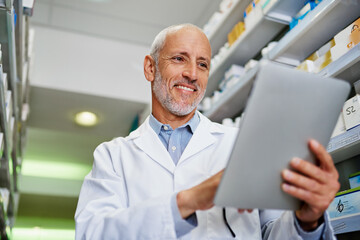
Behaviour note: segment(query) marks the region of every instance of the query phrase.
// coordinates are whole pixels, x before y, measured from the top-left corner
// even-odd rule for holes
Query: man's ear
[[[154,81],[155,77],[156,70],[155,63],[154,59],[149,55],[146,55],[144,61],[144,74],[146,79],[150,82]]]

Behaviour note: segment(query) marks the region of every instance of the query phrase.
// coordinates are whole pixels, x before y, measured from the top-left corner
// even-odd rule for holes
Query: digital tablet
[[[248,100],[238,135],[214,200],[215,206],[228,206],[243,209],[288,209],[295,210],[299,208],[301,202],[282,191],[281,186],[282,181],[281,171],[289,167],[289,163],[294,156],[313,162],[314,158],[308,147],[308,140],[314,138],[326,147],[328,143],[344,103],[348,96],[350,89],[350,84],[342,80],[327,78],[286,67],[267,61],[262,61],[255,79],[252,91]]]

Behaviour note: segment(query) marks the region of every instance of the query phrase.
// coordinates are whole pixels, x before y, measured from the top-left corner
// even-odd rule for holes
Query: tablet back
[[[292,69],[269,62],[262,62],[245,110],[245,115],[240,126],[240,130],[227,166],[214,200],[215,204],[219,206],[229,206],[244,209],[299,209],[300,201],[281,191],[281,171],[289,166],[289,162],[293,157],[297,157],[314,162],[314,159],[308,148],[307,142],[312,137],[325,146],[327,145],[344,103],[350,91],[350,86],[347,82],[330,78],[326,78]]]

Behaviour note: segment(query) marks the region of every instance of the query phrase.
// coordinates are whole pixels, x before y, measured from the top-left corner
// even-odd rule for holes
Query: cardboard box
[[[346,130],[352,129],[354,127],[360,124],[360,99],[359,95],[355,95],[355,96],[346,101],[343,107],[342,113],[343,112],[344,119]]]
[[[356,188],[344,191],[338,193],[333,201],[330,205],[328,209],[329,214],[330,218],[336,218],[354,214],[360,213],[360,187],[359,187],[357,188]]]

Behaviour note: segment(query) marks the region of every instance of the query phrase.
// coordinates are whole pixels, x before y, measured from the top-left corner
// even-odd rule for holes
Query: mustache
[[[172,83],[172,87],[174,87],[176,85],[184,84],[190,86],[194,87],[194,88],[197,92],[200,88],[199,84],[197,82],[188,80],[189,79],[178,79],[180,80],[176,80]]]

